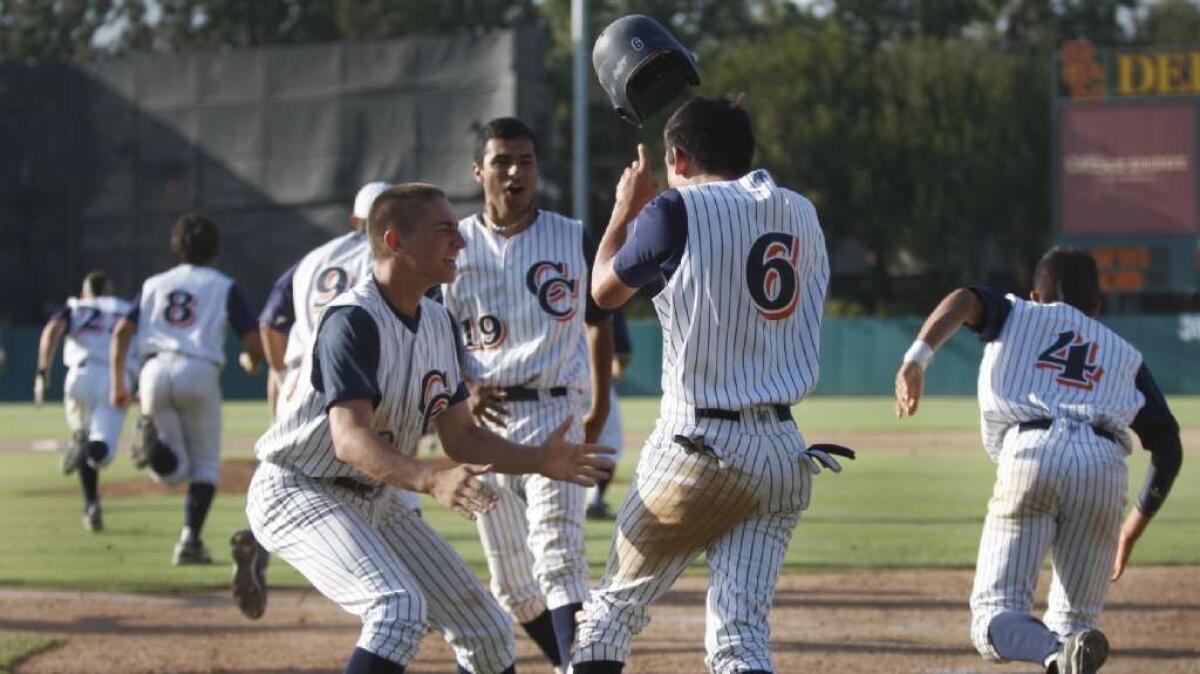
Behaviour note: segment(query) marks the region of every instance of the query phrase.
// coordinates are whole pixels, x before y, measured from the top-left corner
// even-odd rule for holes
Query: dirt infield
[[[62,639],[60,647],[34,656],[14,670],[20,674],[181,673],[337,673],[357,637],[357,621],[311,590],[273,593],[267,615],[258,623],[244,620],[229,600],[219,595],[140,595],[2,590],[0,594],[0,630],[44,633]],[[1040,671],[1027,665],[987,665],[975,654],[967,637],[969,570],[790,575],[783,577],[773,611],[773,644],[779,674],[800,672],[952,674],[1023,674]],[[1200,673],[1200,568],[1194,567],[1134,568],[1113,590],[1103,622],[1115,649],[1106,674]],[[703,672],[704,578],[687,577],[655,607],[653,622],[636,643],[627,674],[670,674]],[[409,672],[453,674],[453,658],[439,637],[430,634]],[[550,671],[528,640],[518,637],[519,671],[542,674]]]

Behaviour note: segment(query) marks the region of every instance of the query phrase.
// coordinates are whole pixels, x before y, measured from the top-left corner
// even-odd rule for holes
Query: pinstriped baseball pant
[[[160,476],[152,470],[148,472],[154,480],[173,485],[185,480],[213,484],[219,483],[221,429],[222,423],[219,367],[210,361],[170,352],[161,352],[146,363],[139,376],[141,411],[152,418],[162,441],[175,453],[178,463],[176,470],[169,476]]]
[[[64,384],[64,407],[67,420],[72,431],[87,430],[89,441],[101,441],[107,445],[108,450],[104,459],[96,463],[98,467],[107,465],[116,454],[118,441],[127,410],[114,408],[109,402],[110,369],[106,363],[92,363],[69,368]]]
[[[390,489],[372,499],[362,498],[351,491],[325,481],[309,478],[267,462],[258,467],[248,493],[246,513],[258,542],[302,573],[319,591],[364,622],[357,646],[399,664],[407,664],[415,655],[428,625],[441,632],[455,650],[457,663],[475,674],[498,674],[515,661],[515,648],[510,621],[455,550]]]
[[[997,478],[983,529],[972,596],[972,641],[985,660],[1000,660],[988,636],[989,623],[1004,610],[1031,613],[1038,574],[1048,551],[1053,573],[1044,624],[1062,637],[1096,626],[1110,584],[1109,577],[1116,552],[1127,487],[1127,470],[1123,449],[1115,442],[1096,436],[1086,424],[1059,419],[1050,430],[1009,431],[998,459]]]
[[[546,610],[584,601],[588,592],[588,573],[583,526],[585,515],[585,489],[578,485],[549,479],[539,475],[494,475],[487,475],[485,480],[497,487],[500,497],[495,510],[477,517],[476,522],[491,576],[491,590],[504,608],[520,623],[530,622]],[[515,442],[538,445],[569,415],[575,419],[566,436],[567,440],[579,442],[583,439],[579,396],[571,395],[539,401],[507,402],[511,415],[504,428],[488,424],[490,429]]]
[[[573,662],[601,660],[627,661],[634,637],[650,622],[649,605],[669,589],[683,570],[702,552],[706,554],[710,572],[705,635],[706,663],[709,671],[720,674],[751,670],[773,671],[769,647],[769,613],[783,558],[801,511],[807,507],[812,486],[808,460],[800,457],[805,443],[792,422],[710,423],[701,434],[717,453],[688,451],[672,440],[679,430],[697,436],[691,429],[660,421],[643,449],[632,485],[617,515],[614,536],[603,581],[585,605],[585,616],[579,628]]]

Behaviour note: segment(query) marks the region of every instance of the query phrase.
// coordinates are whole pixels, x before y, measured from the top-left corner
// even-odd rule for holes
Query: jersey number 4
[[[785,319],[793,314],[797,306],[800,292],[797,268],[799,241],[794,235],[778,232],[770,232],[759,237],[751,247],[746,264],[746,281],[750,295],[763,319],[774,321]]]
[[[1092,390],[1095,383],[1100,381],[1104,373],[1104,369],[1095,363],[1098,352],[1098,342],[1084,342],[1083,336],[1073,331],[1060,332],[1054,342],[1040,354],[1034,368],[1056,370],[1058,374],[1055,379],[1056,383],[1064,386],[1086,390]]]

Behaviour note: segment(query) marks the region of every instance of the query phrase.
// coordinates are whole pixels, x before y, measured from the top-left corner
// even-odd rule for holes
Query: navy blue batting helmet
[[[594,69],[602,87],[609,96],[617,112],[623,119],[640,126],[643,120],[659,111],[688,86],[699,85],[700,79],[694,55],[660,24],[653,19],[643,15],[629,15],[616,20],[603,30],[595,42],[592,57]]]

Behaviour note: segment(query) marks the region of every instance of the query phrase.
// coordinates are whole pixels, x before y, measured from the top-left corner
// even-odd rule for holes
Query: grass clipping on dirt
[[[59,646],[62,642],[58,639],[45,635],[29,633],[11,632],[0,632],[0,674],[12,674],[17,666],[27,659],[33,656]]]

